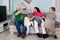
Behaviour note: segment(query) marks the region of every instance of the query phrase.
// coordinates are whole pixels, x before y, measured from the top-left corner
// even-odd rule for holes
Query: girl
[[[32,19],[33,21],[34,17],[31,17],[29,14],[25,17],[24,22],[25,27],[26,25],[27,31],[27,36],[29,33],[29,29],[32,24],[33,27],[33,24]]]
[[[33,14],[34,17],[35,15],[34,26],[36,33],[38,33],[39,35],[38,24],[41,24],[42,34],[38,36],[43,36],[41,37],[46,38],[48,36],[45,31],[44,22],[43,18],[44,20],[44,16],[43,11],[42,13],[38,7],[34,7],[34,10],[32,14]]]

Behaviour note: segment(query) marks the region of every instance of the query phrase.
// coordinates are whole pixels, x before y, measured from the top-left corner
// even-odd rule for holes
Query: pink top
[[[35,16],[42,17],[44,16],[43,12],[33,12],[34,17]]]

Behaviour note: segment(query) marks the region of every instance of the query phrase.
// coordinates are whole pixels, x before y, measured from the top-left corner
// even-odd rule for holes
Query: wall
[[[51,5],[52,7],[52,2],[54,1],[51,0],[34,0],[32,6],[35,7],[33,6],[38,6],[39,7],[41,11],[47,12],[47,10],[48,10]]]
[[[0,0],[0,6],[2,4],[2,0]]]
[[[33,0],[32,3],[32,8],[36,6],[38,6],[39,7],[41,11],[46,12],[47,12],[50,6],[52,6],[52,2],[54,1],[50,0]],[[16,6],[22,4],[20,3],[25,1],[23,0],[10,0],[10,7],[9,4],[9,0],[0,0],[0,4],[2,5],[6,5],[7,7],[7,13],[8,15],[12,13],[9,13],[9,6],[11,10],[10,12],[13,12],[16,8]]]
[[[47,12],[49,7],[53,6],[52,5],[53,0],[52,2],[52,0],[33,0],[32,3],[32,7],[38,6],[41,10],[42,11]],[[11,0],[13,1],[12,5],[13,3],[12,7],[14,11],[15,9],[17,4],[18,5],[19,4],[20,5],[23,0]]]
[[[57,11],[55,12],[60,13],[60,0],[56,0],[56,9]]]
[[[12,0],[12,10],[14,11],[15,10],[17,5],[20,5],[23,0]]]
[[[56,0],[55,4],[56,3],[55,5],[57,6],[55,6],[56,8],[57,20],[59,23],[60,21],[60,0]]]

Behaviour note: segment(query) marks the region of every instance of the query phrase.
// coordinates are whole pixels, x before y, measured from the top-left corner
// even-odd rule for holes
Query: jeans
[[[24,21],[21,22],[16,20],[15,23],[16,28],[18,33],[24,35],[26,34],[27,29],[24,25]],[[20,25],[21,23],[22,25],[22,30],[21,32]]]

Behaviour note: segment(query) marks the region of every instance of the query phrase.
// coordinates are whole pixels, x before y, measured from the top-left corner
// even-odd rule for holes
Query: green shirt
[[[24,17],[25,17],[22,13],[21,11],[19,14],[15,16],[15,20],[20,21],[24,21]],[[18,11],[17,10],[13,12],[15,13],[14,14]],[[27,9],[22,9],[25,10]]]

